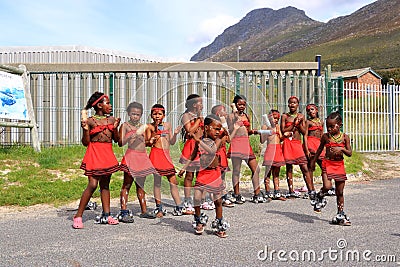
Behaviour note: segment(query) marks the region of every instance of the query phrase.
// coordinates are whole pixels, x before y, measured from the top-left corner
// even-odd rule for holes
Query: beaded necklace
[[[291,117],[295,118],[298,114],[298,112],[293,113],[289,112],[287,114]]]
[[[329,134],[330,138],[336,143],[341,143],[342,141],[343,134],[342,132],[338,132],[340,133],[336,136],[332,136],[334,135]]]
[[[140,128],[141,124],[139,121],[135,122],[134,122],[130,120],[129,119],[128,123],[133,126],[138,128],[139,126]]]
[[[104,119],[108,117],[104,115],[96,115],[96,114],[92,116],[94,118],[98,120]]]
[[[320,124],[318,123],[322,123],[321,122],[320,118],[314,118],[310,120],[312,121],[312,122]]]

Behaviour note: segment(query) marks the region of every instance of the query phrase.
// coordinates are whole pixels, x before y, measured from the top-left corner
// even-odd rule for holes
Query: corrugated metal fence
[[[287,112],[287,99],[292,95],[298,96],[301,102],[300,110],[304,112],[305,105],[312,102],[318,104],[322,111],[325,104],[325,95],[323,91],[323,80],[315,75],[319,65],[315,62],[274,63],[248,62],[244,63],[228,62],[230,63],[152,63],[130,64],[26,64],[27,69],[30,73],[30,88],[37,121],[39,128],[39,138],[43,146],[79,144],[81,139],[80,110],[85,106],[88,99],[94,91],[102,91],[109,95],[113,104],[113,116],[121,117],[124,122],[127,118],[125,109],[130,102],[135,101],[142,102],[144,109],[143,122],[150,122],[149,114],[152,105],[156,103],[162,104],[166,107],[167,115],[166,120],[171,122],[175,128],[179,123],[180,117],[185,109],[185,99],[189,94],[196,93],[203,97],[204,107],[204,116],[210,111],[212,106],[219,104],[229,105],[237,92],[246,96],[248,105],[247,111],[255,129],[261,126],[261,115],[267,113],[271,108],[275,108],[283,112]],[[2,136],[2,144],[19,143],[26,143],[30,141],[28,132],[23,129],[11,129],[4,129]],[[323,110],[321,116],[325,116]]]
[[[313,62],[304,63],[193,63],[188,64],[166,63],[120,64],[60,64],[26,65],[30,75],[30,88],[37,121],[39,128],[39,138],[42,146],[79,144],[81,139],[80,112],[93,92],[100,91],[110,95],[114,109],[114,116],[121,117],[123,121],[127,119],[125,108],[131,101],[140,101],[144,107],[143,122],[150,122],[149,114],[151,106],[155,103],[161,103],[167,108],[167,120],[177,127],[180,117],[185,109],[184,105],[186,97],[193,92],[202,96],[204,100],[204,116],[217,104],[224,104],[228,107],[237,91],[247,97],[248,107],[247,111],[251,117],[254,129],[261,125],[261,115],[266,113],[272,108],[287,112],[287,98],[292,95],[300,96],[300,111],[304,112],[305,106],[309,103],[316,103],[320,109],[320,117],[325,118],[328,113],[334,110],[341,110],[344,120],[344,130],[351,138],[354,150],[361,152],[386,151],[400,151],[400,89],[398,85],[375,86],[364,84],[351,84],[316,76],[317,64]],[[0,144],[7,145],[15,143],[30,143],[30,132],[26,129],[20,128],[0,127]]]

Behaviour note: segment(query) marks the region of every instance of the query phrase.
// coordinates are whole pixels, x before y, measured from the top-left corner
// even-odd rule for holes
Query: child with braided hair
[[[114,154],[112,148],[112,142],[118,142],[119,138],[118,127],[120,123],[120,118],[115,118],[111,116],[112,106],[107,95],[100,92],[95,92],[89,99],[85,108],[82,112],[81,126],[83,130],[82,143],[87,149],[80,168],[84,170],[84,174],[88,177],[88,184],[82,195],[77,212],[74,217],[72,227],[76,229],[80,229],[84,227],[82,220],[83,213],[91,197],[99,184],[103,211],[101,217],[96,218],[98,223],[114,225],[118,224],[118,220],[114,218],[110,215],[110,195],[109,184],[112,173],[119,171],[119,163]],[[94,108],[96,114],[91,117],[87,118],[87,109]]]
[[[342,117],[338,111],[330,113],[326,120],[327,133],[322,134],[320,145],[311,161],[311,167],[315,167],[315,163],[325,147],[326,150],[324,158],[322,162],[322,173],[326,175],[323,177],[323,186],[316,196],[316,202],[314,206],[314,211],[319,213],[326,204],[324,197],[332,186],[332,179],[335,180],[335,190],[337,201],[337,215],[332,219],[332,224],[337,224],[345,226],[350,226],[351,224],[349,217],[344,213],[344,189],[347,178],[344,163],[344,159],[343,155],[350,157],[352,156],[352,151],[350,139],[348,135],[340,131],[342,124]]]

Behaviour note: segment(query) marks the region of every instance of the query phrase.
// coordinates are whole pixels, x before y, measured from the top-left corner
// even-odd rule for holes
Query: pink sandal
[[[82,217],[74,217],[73,222],[72,228],[73,227],[75,229],[80,229],[84,228],[82,221]]]
[[[119,224],[119,221],[118,220],[113,218],[112,216],[108,216],[107,223],[110,225],[115,225]]]
[[[308,192],[308,190],[306,186],[302,186],[304,187],[297,188],[293,191],[302,192]]]

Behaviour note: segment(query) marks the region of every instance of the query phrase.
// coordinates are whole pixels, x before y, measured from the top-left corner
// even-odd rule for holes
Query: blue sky
[[[288,6],[292,6],[305,11],[307,16],[315,20],[326,22],[333,18],[348,15],[362,7],[375,1],[373,0],[238,0],[106,0],[0,0],[0,19],[2,31],[0,35],[0,46],[37,46],[60,45],[82,45],[146,55],[169,60],[182,61],[187,61],[203,47],[209,44],[228,27],[235,24],[253,9],[266,7],[276,10]]]

